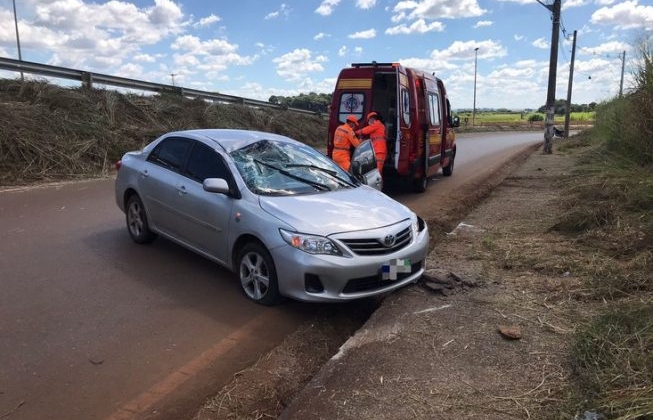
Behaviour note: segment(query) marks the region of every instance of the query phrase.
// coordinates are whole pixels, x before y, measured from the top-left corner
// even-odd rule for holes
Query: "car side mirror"
[[[454,117],[450,117],[450,126],[453,127],[459,127],[460,125],[460,117],[458,116],[452,116]]]
[[[226,180],[219,178],[206,178],[203,183],[203,189],[208,192],[215,193],[229,194],[229,186]]]

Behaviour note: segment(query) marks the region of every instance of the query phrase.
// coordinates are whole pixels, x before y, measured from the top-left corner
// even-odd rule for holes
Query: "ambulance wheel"
[[[453,172],[454,167],[455,155],[452,155],[451,157],[448,165],[442,168],[443,175],[446,176],[451,176]]]
[[[428,177],[424,174],[418,178],[413,180],[413,187],[414,191],[418,193],[422,193],[426,191],[428,184]]]

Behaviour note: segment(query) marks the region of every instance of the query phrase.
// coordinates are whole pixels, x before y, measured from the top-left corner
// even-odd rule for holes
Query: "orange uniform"
[[[346,171],[349,171],[351,163],[351,155],[352,149],[356,147],[360,144],[360,140],[356,136],[352,127],[346,121],[345,123],[336,128],[334,135],[334,146],[332,154],[332,159],[341,167]]]
[[[363,128],[356,131],[356,134],[364,136],[368,136],[372,143],[375,153],[377,161],[377,168],[382,175],[382,170],[387,154],[387,142],[384,125],[379,119],[374,119],[370,124]]]

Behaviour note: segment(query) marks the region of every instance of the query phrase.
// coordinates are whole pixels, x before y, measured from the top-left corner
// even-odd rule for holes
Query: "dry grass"
[[[22,83],[18,80],[0,79],[0,186],[70,178],[104,176],[112,171],[115,163],[126,151],[138,149],[165,132],[176,130],[202,128],[233,128],[262,130],[286,135],[316,147],[323,147],[326,141],[326,121],[318,117],[268,109],[257,109],[245,106],[216,104],[168,95],[141,96],[120,94],[114,91],[64,88],[44,82],[35,81]]]
[[[561,193],[556,205],[558,215],[553,221],[535,222],[527,235],[487,236],[482,242],[481,258],[488,264],[488,273],[505,276],[506,270],[518,273],[527,273],[552,279],[559,278],[561,282],[535,282],[539,289],[547,292],[546,306],[575,305],[584,308],[585,313],[577,318],[571,356],[572,373],[567,394],[545,418],[565,418],[585,412],[604,415],[606,419],[653,419],[653,271],[650,264],[653,259],[653,177],[649,168],[640,167],[606,152],[602,145],[591,144],[586,137],[578,140],[577,144],[566,147],[564,153],[573,155],[578,164],[577,169],[557,182]]]

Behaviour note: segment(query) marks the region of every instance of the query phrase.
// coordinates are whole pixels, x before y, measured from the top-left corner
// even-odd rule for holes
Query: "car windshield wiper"
[[[331,189],[326,185],[313,181],[307,179],[293,174],[283,169],[278,167],[256,159],[252,159],[257,163],[277,171],[282,174],[288,177],[311,186],[319,190],[324,191],[330,191]]]
[[[299,167],[313,169],[327,174],[338,181],[351,187],[355,187],[356,185],[345,179],[337,175],[336,171],[314,165],[308,164],[290,164],[286,167]]]

